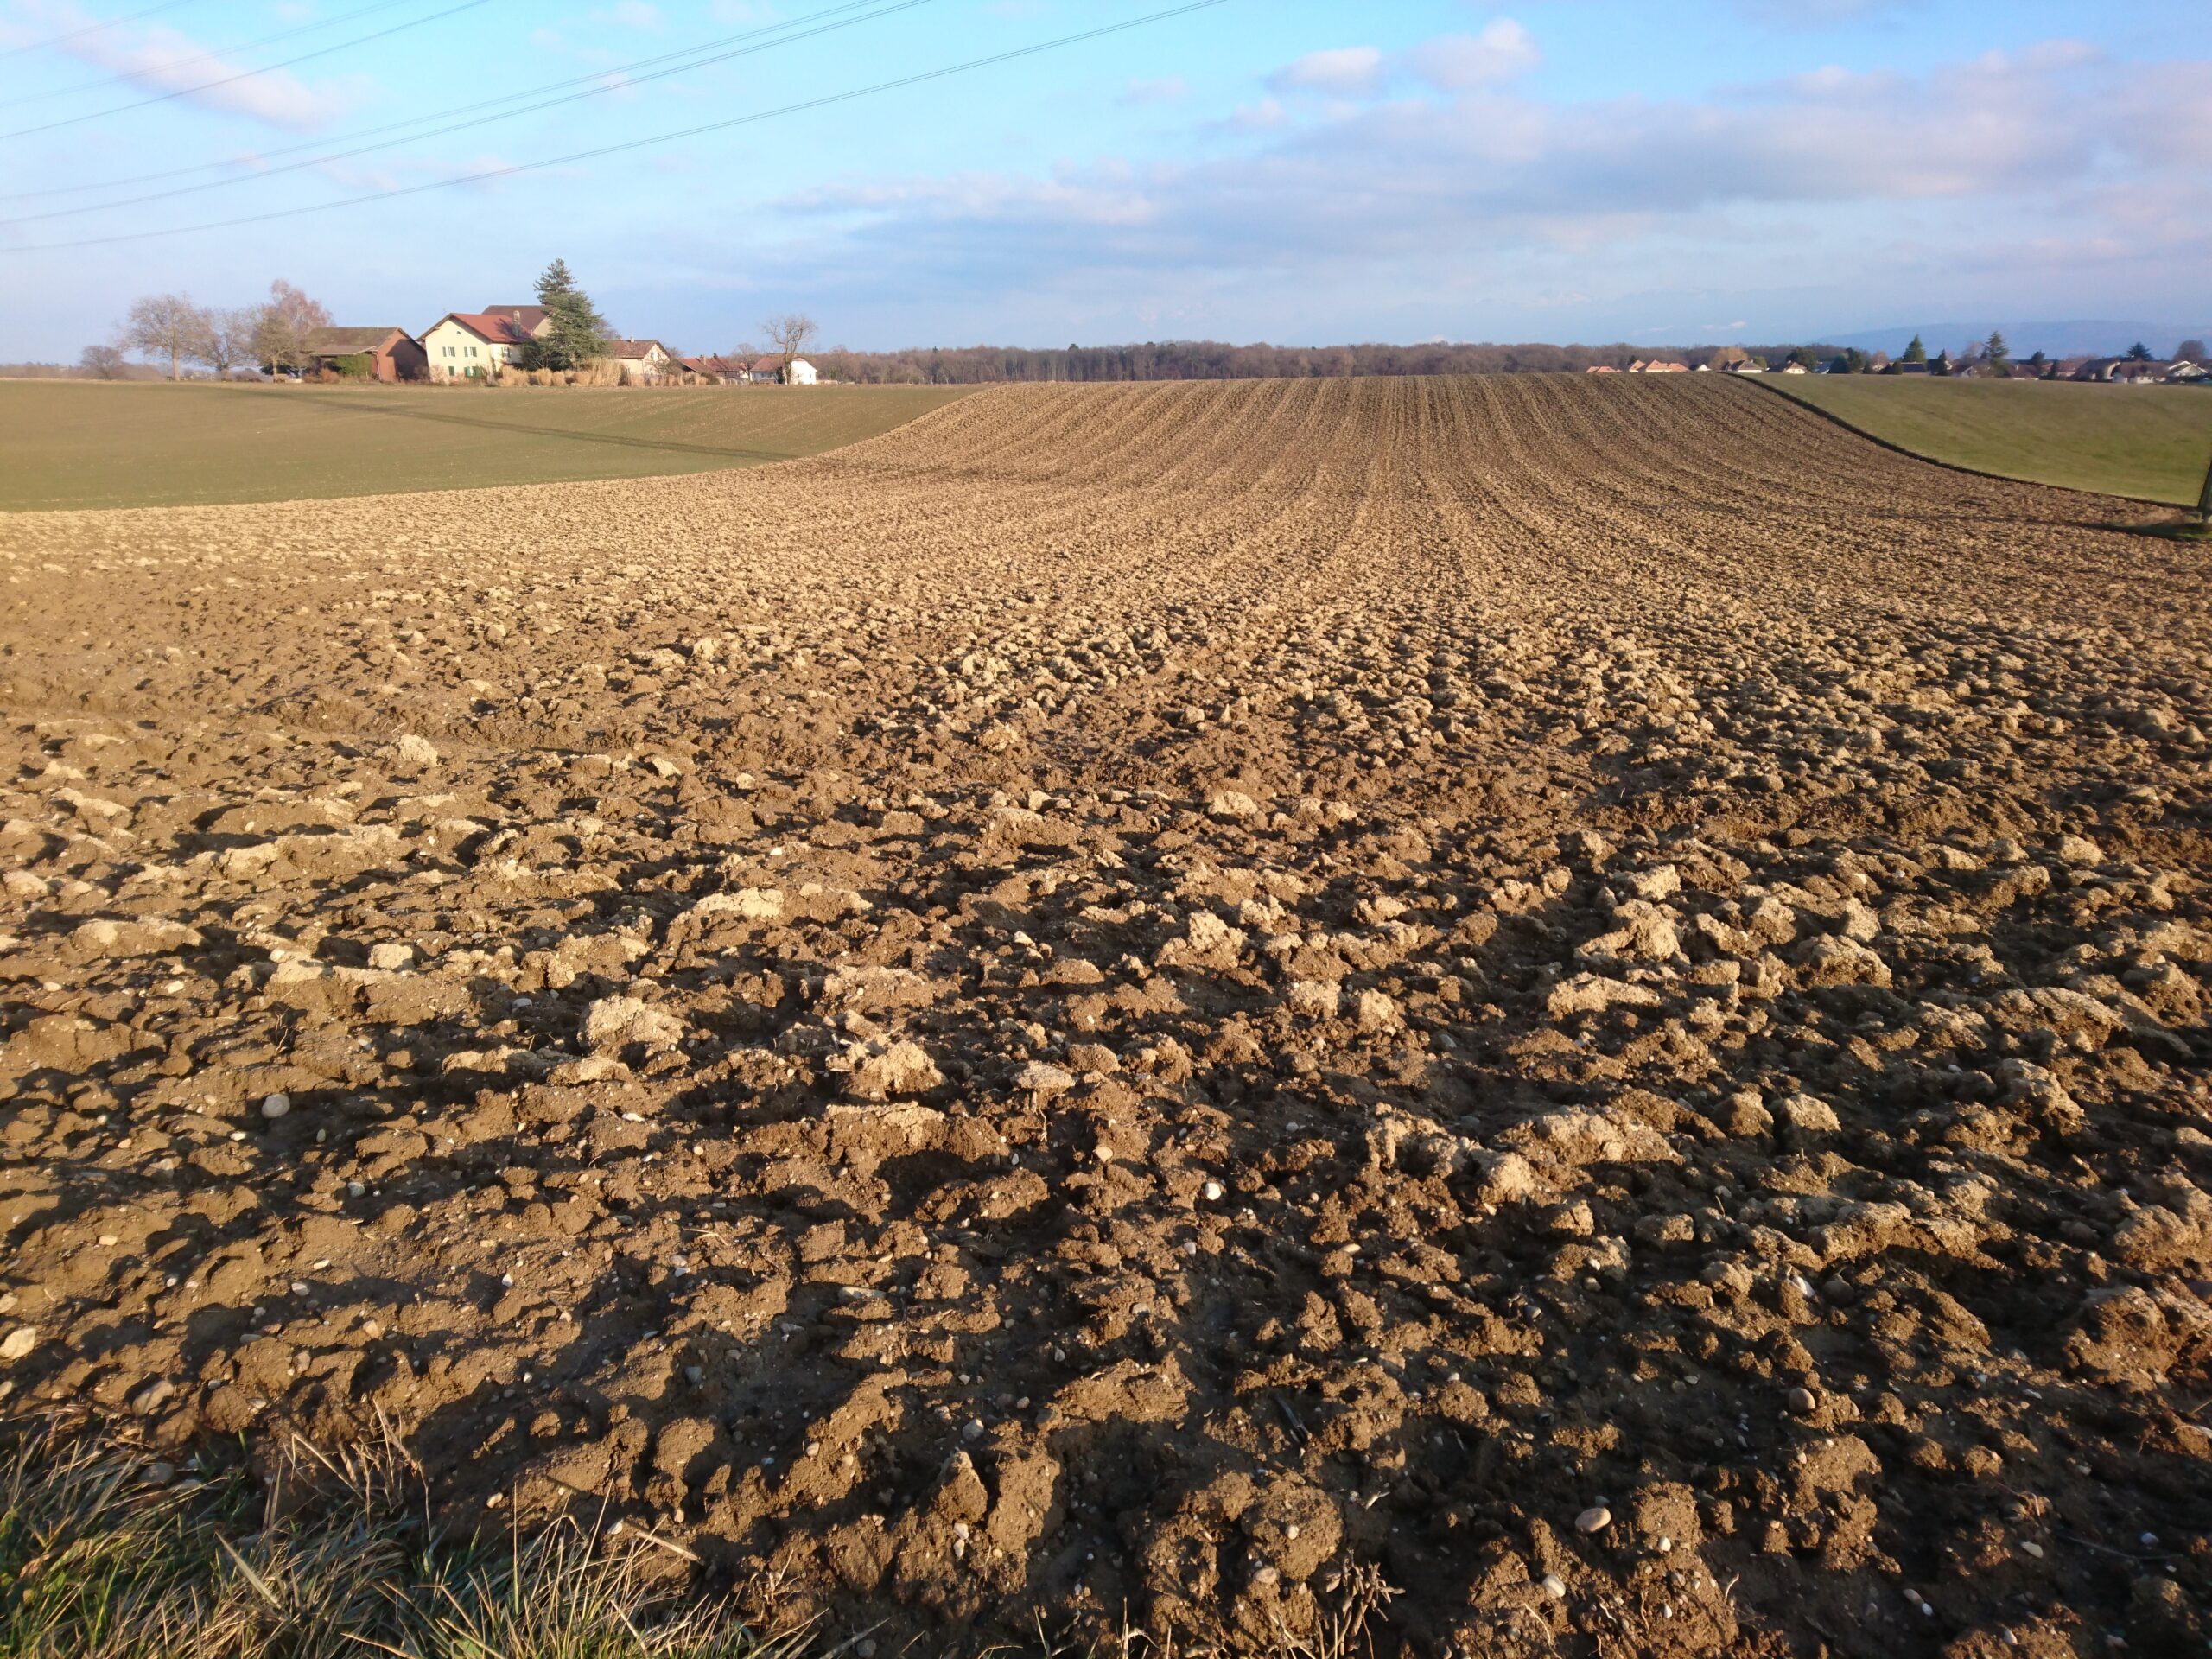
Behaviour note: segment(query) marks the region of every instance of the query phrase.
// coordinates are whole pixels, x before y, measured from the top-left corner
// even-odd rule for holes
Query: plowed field
[[[618,1520],[697,1555],[701,1574],[902,1652],[968,1651],[1037,1629],[1175,1632],[1179,1649],[1263,1649],[1342,1607],[1372,1567],[1400,1592],[1368,1633],[1418,1653],[2062,1655],[2201,1650],[2212,1534],[2211,603],[2201,550],[2088,529],[2126,505],[1951,474],[1883,450],[1753,387],[1532,378],[993,391],[833,455],[740,474],[342,502],[0,518],[4,1033],[0,1064],[0,1414],[94,1414],[180,1465],[394,1427],[420,1455],[449,1524]]]

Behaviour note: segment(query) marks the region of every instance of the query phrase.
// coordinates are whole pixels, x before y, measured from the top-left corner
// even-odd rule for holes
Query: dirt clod
[[[791,466],[636,484],[0,519],[0,1413],[92,1415],[176,1468],[393,1432],[422,1459],[441,1527],[623,1523],[703,1592],[901,1653],[1172,1634],[1177,1651],[1316,1650],[1359,1595],[1381,1652],[1979,1655],[2201,1643],[2212,1533],[2211,588],[2192,550],[2100,531],[2120,506],[1928,468],[1719,376],[1016,388],[970,397],[877,441]]]

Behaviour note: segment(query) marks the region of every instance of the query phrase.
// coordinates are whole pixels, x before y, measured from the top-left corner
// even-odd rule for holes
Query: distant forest
[[[1601,365],[1624,369],[1637,359],[1701,364],[1723,348],[1654,349],[1620,345],[1591,346],[1543,344],[1380,344],[1305,347],[1173,340],[1120,346],[1039,350],[983,346],[874,353],[835,349],[810,354],[823,377],[849,383],[968,385],[1039,381],[1107,382],[1579,372]],[[1837,354],[1834,346],[1799,344],[1747,348],[1777,365],[1796,353],[1807,362]]]

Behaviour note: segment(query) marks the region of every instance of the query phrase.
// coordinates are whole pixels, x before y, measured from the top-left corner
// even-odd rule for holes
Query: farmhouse
[[[609,354],[619,365],[621,385],[655,385],[678,369],[678,359],[656,340],[618,340],[610,343]]]
[[[449,313],[426,332],[421,343],[428,359],[429,378],[435,380],[483,378],[512,359],[531,337],[514,318],[502,315]]]
[[[316,331],[308,342],[308,356],[318,368],[328,368],[357,359],[367,359],[360,372],[367,378],[388,383],[423,378],[428,359],[423,345],[404,330],[394,326],[325,328]]]
[[[819,383],[815,365],[804,358],[794,358],[791,362],[787,381],[783,360],[780,356],[772,354],[754,359],[747,378],[755,382],[811,385]]]

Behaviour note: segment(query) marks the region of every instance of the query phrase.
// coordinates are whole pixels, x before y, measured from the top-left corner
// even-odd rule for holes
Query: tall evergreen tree
[[[1993,331],[1985,346],[1985,359],[1992,369],[2001,374],[2008,371],[2011,365],[2009,347],[2001,333]]]
[[[2139,362],[2151,361],[2152,355],[2146,345],[2139,340],[2131,346],[2126,355],[2127,360]]]
[[[544,331],[521,351],[520,359],[524,367],[571,371],[606,354],[611,336],[608,325],[575,281],[563,259],[556,257],[537,282],[537,299],[548,315]]]
[[[1916,334],[1906,349],[1901,360],[1906,363],[1924,364],[1929,360],[1923,340]]]

